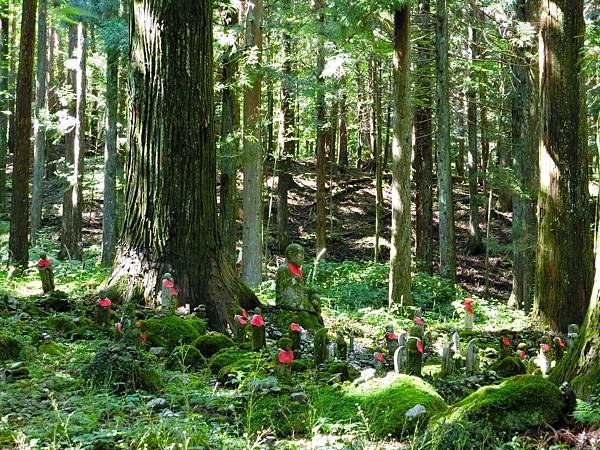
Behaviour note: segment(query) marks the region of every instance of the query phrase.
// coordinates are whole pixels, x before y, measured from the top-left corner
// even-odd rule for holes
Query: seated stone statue
[[[314,329],[323,325],[321,314],[320,300],[314,289],[306,285],[301,268],[304,261],[304,249],[298,244],[290,244],[286,249],[286,262],[278,267],[276,278],[276,305],[283,310],[297,313],[297,320],[293,321],[299,323],[305,328]]]

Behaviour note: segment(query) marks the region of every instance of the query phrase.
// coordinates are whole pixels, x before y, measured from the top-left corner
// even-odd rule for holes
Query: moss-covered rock
[[[407,375],[390,374],[384,378],[375,378],[357,386],[337,386],[322,388],[315,395],[313,399],[313,405],[321,416],[327,417],[332,420],[349,423],[356,420],[359,405],[368,421],[370,432],[376,437],[382,438],[388,436],[400,437],[414,432],[416,426],[423,427],[432,416],[446,411],[447,405],[431,386],[420,378]]]
[[[340,377],[340,381],[353,381],[360,376],[360,373],[346,361],[333,361],[328,363],[326,373],[329,378],[333,377],[338,373]]]
[[[46,324],[51,330],[59,334],[68,335],[76,334],[79,330],[77,325],[74,321],[73,317],[62,315],[57,315],[47,319]]]
[[[305,434],[309,432],[312,424],[310,417],[310,407],[303,403],[295,402],[291,401],[288,395],[275,396],[271,394],[251,397],[253,402],[252,408],[249,412],[249,423],[252,430],[261,430],[270,429],[279,437],[293,436]]]
[[[296,323],[308,330],[314,331],[323,327],[322,323],[320,321],[318,316],[307,311],[298,311],[280,310],[271,312],[266,316],[269,322],[273,323],[280,331],[287,333],[288,330],[291,323]]]
[[[217,374],[221,368],[231,364],[249,353],[233,347],[220,350],[215,355],[211,357],[208,363],[208,366],[213,373]]]
[[[160,376],[153,366],[155,362],[149,354],[139,352],[136,348],[117,345],[112,345],[99,350],[92,360],[82,369],[82,377],[87,380],[95,387],[112,391],[121,394],[134,392],[140,389],[152,392],[158,392],[160,384]]]
[[[223,334],[219,333],[212,333],[207,335],[201,336],[194,340],[192,344],[203,356],[209,358],[216,354],[220,350],[233,347],[235,346],[234,342],[227,336]]]
[[[22,347],[21,343],[14,337],[4,332],[0,332],[0,361],[11,359],[17,359],[21,351]]]
[[[62,356],[64,353],[64,351],[60,345],[54,342],[50,341],[46,342],[44,342],[39,345],[38,349],[41,353],[53,356]]]
[[[564,405],[561,393],[557,386],[541,376],[517,375],[503,381],[500,385],[483,387],[467,397],[457,404],[455,410],[446,418],[448,422],[482,422],[488,424],[498,431],[519,432],[547,424],[553,424],[559,419]]]
[[[152,345],[158,347],[163,347],[169,350],[174,349],[177,345],[190,344],[201,335],[199,322],[204,323],[198,319],[184,319],[175,315],[171,315],[163,317],[155,317],[141,322],[141,330],[146,332],[148,342]],[[205,324],[203,329],[205,330]]]
[[[267,374],[270,366],[269,361],[259,353],[253,352],[245,352],[233,347],[221,350],[212,357],[209,362],[209,367],[213,373],[217,374],[217,379],[222,382],[228,381],[232,377],[247,378],[251,373],[254,376],[263,376]]]
[[[169,357],[165,365],[167,369],[174,370],[179,370],[200,369],[206,366],[207,362],[205,357],[200,352],[197,348],[191,345],[182,345],[175,348]]]
[[[524,364],[519,358],[512,356],[507,356],[496,362],[490,366],[490,370],[495,371],[499,376],[504,377],[509,377],[526,373],[526,369]]]

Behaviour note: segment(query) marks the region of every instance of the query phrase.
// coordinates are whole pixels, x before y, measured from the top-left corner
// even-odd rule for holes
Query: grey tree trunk
[[[70,115],[74,123],[72,128],[66,137],[66,170],[68,174],[68,181],[63,197],[63,207],[60,258],[80,260],[83,252],[82,233],[82,217],[83,183],[85,136],[86,77],[86,31],[83,22],[69,27],[69,51],[70,59],[76,61],[73,69],[69,69],[69,84],[74,97],[69,108]]]
[[[411,194],[410,190],[411,168],[411,129],[412,119],[410,85],[410,5],[406,5],[394,10],[393,72],[394,94],[394,120],[393,124],[394,134],[392,153],[392,226],[390,264],[389,303],[395,303],[403,306],[412,305],[411,290]]]
[[[454,281],[456,276],[456,255],[454,237],[454,223],[452,181],[450,158],[450,114],[449,103],[448,30],[448,22],[446,0],[436,0],[436,91],[437,109],[436,113],[437,121],[436,143],[437,153],[438,198],[439,212],[439,240],[440,272],[444,277]]]
[[[340,170],[343,174],[345,172],[348,166],[348,140],[347,117],[347,95],[345,89],[341,96],[340,105],[340,111],[339,115],[340,119],[339,130],[339,164]]]
[[[9,85],[8,81],[9,75],[9,32],[8,3],[2,3],[0,6],[0,92],[4,92],[8,93]],[[0,213],[4,213],[7,209],[6,200],[6,171],[8,151],[8,118],[6,114],[0,114]],[[0,98],[0,110],[5,111],[9,109],[8,95],[2,95]]]
[[[37,235],[41,225],[42,213],[43,181],[44,177],[46,144],[46,135],[45,124],[47,113],[47,73],[48,61],[47,56],[47,14],[48,4],[47,0],[39,0],[38,10],[37,51],[36,92],[34,130],[34,153],[31,202],[31,240],[34,244],[37,240]]]
[[[243,243],[242,280],[251,287],[257,287],[262,282],[262,258],[263,228],[262,186],[263,170],[262,163],[263,153],[261,137],[261,74],[260,70],[262,49],[262,34],[263,4],[262,0],[247,3],[245,41],[247,51],[251,49],[259,54],[257,61],[249,67],[252,83],[244,93],[244,143],[243,166],[244,171],[243,192]]]
[[[318,255],[326,249],[326,218],[326,200],[325,189],[326,167],[326,150],[327,138],[324,83],[322,75],[325,63],[325,44],[323,32],[324,22],[324,0],[315,0],[313,4],[313,10],[317,17],[317,23],[319,39],[317,54],[316,74],[317,80],[316,111],[317,133],[317,164],[316,187],[316,254]]]

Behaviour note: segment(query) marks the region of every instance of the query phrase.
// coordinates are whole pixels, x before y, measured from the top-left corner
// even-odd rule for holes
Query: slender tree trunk
[[[3,112],[9,109],[8,94],[9,86],[8,82],[9,74],[9,58],[10,54],[9,45],[9,30],[8,7],[7,2],[0,4],[0,94],[0,108]],[[7,209],[6,200],[6,172],[8,152],[8,118],[6,114],[0,114],[0,213],[4,213]]]
[[[464,115],[460,114],[458,129],[458,153],[457,158],[455,162],[456,172],[458,176],[464,178],[465,174],[464,162],[465,156],[465,151],[466,131],[465,120],[466,114]],[[461,95],[461,104],[464,104],[463,100]]]
[[[554,330],[566,331],[569,323],[581,323],[587,309],[593,276],[592,269],[592,240],[590,234],[590,209],[588,187],[588,160],[585,124],[584,86],[582,79],[580,56],[584,41],[583,0],[570,1],[562,0],[541,0],[541,21],[540,88],[541,102],[540,180],[538,203],[538,237],[536,257],[536,282],[534,311]]]
[[[236,86],[239,75],[238,53],[234,44],[224,49],[222,67],[222,82],[223,86],[222,95],[221,135],[220,188],[220,227],[224,252],[233,268],[236,260],[236,244],[238,239],[236,227],[237,205],[238,194],[236,185],[239,144],[240,108]],[[239,24],[240,11],[231,7],[228,11],[224,24],[226,33],[234,33]]]
[[[38,10],[37,55],[36,92],[34,134],[34,152],[32,193],[31,202],[31,239],[34,244],[37,240],[37,234],[41,226],[42,215],[43,180],[44,176],[46,145],[46,139],[45,124],[47,113],[47,68],[48,64],[47,55],[47,0],[39,0]]]
[[[26,268],[28,264],[28,249],[29,177],[31,145],[30,140],[32,123],[31,118],[31,110],[33,67],[33,56],[35,44],[36,0],[23,0],[20,43],[19,50],[19,68],[17,81],[15,125],[16,126],[12,181],[9,250],[9,259],[13,264],[22,268]]]
[[[472,10],[470,16],[468,52],[469,68],[469,77],[467,89],[467,119],[468,141],[468,173],[469,195],[469,233],[468,254],[479,254],[483,249],[483,245],[479,225],[479,208],[478,179],[479,157],[477,137],[477,77],[474,65],[477,57],[478,39],[477,31],[474,24],[475,20],[475,15]]]
[[[371,64],[371,82],[373,97],[372,117],[371,122],[372,146],[374,154],[375,170],[376,199],[375,218],[375,233],[374,256],[374,261],[379,261],[380,253],[380,241],[383,205],[382,171],[381,150],[381,135],[378,131],[380,127],[381,113],[381,101],[379,89],[380,88],[379,69],[380,64],[375,58]]]
[[[108,49],[106,56],[107,60],[106,75],[106,87],[105,96],[107,113],[106,118],[104,161],[104,186],[103,209],[103,219],[102,262],[107,265],[112,264],[115,252],[117,236],[118,202],[116,185],[118,161],[117,146],[117,137],[119,80],[119,51],[115,49]]]
[[[332,104],[331,115],[330,137],[329,148],[329,153],[328,157],[330,164],[330,173],[334,173],[334,168],[336,164],[337,158],[338,129],[339,111],[339,101],[337,95]]]
[[[212,26],[212,2],[208,0],[145,0],[131,3],[130,46],[130,116],[125,218],[114,270],[110,282],[114,295],[130,300],[144,300],[147,305],[154,305],[160,292],[162,277],[167,271],[174,276],[177,295],[182,304],[189,304],[192,309],[201,304],[206,304],[210,328],[225,330],[233,319],[233,312],[238,303],[247,309],[259,304],[252,292],[238,281],[222,250],[218,230],[216,196],[216,154],[214,128]],[[156,27],[147,17],[161,17],[161,27]]]
[[[317,18],[317,22],[319,41],[317,52],[317,64],[316,68],[317,84],[316,111],[317,133],[317,165],[316,188],[316,254],[318,255],[326,249],[326,231],[327,227],[325,182],[326,176],[326,138],[327,140],[324,82],[322,74],[325,62],[325,52],[323,31],[324,23],[324,0],[315,0],[313,4],[313,9]]]
[[[10,20],[9,45],[8,51],[10,55],[9,64],[9,71],[8,82],[10,94],[8,100],[10,113],[8,117],[9,125],[8,139],[9,147],[9,151],[14,151],[16,136],[16,127],[15,123],[16,119],[16,84],[18,83],[17,78],[17,62],[19,59],[17,53],[19,49],[17,47],[17,27],[18,15],[14,14]]]
[[[436,0],[436,66],[437,128],[436,137],[439,219],[439,238],[440,272],[444,277],[454,281],[456,276],[456,255],[454,237],[454,223],[452,181],[450,158],[450,112],[449,103],[448,30],[448,21],[446,0]]]
[[[412,305],[411,288],[411,197],[410,187],[411,167],[410,161],[412,152],[410,131],[412,121],[410,93],[410,5],[407,4],[394,10],[393,72],[394,94],[394,135],[392,155],[392,228],[390,264],[389,303],[396,303],[402,306]]]
[[[347,95],[345,91],[341,94],[340,107],[340,114],[339,133],[339,162],[340,170],[343,174],[345,172],[348,166],[348,140],[347,117]]]
[[[515,55],[512,70],[512,143],[513,169],[522,189],[513,195],[513,282],[510,303],[529,312],[533,304],[535,285],[535,262],[537,231],[536,206],[539,176],[538,148],[539,144],[539,120],[538,69],[535,58],[526,56],[535,51],[534,46],[516,46],[512,49]],[[536,5],[532,8],[531,3],[540,3],[524,0],[518,0],[515,4],[516,19],[523,22],[536,23],[538,15]]]
[[[293,90],[292,49],[291,36],[286,33],[283,38],[284,49],[283,78],[281,85],[281,97],[282,113],[283,147],[280,152],[282,156],[279,163],[278,188],[277,194],[278,198],[277,218],[278,226],[278,244],[280,253],[284,254],[286,247],[290,243],[289,230],[288,190],[293,182],[290,172],[290,167],[292,160],[295,145],[294,138],[295,131],[294,127],[295,119],[294,120],[295,112]]]
[[[433,135],[432,112],[433,98],[432,66],[430,62],[430,56],[432,52],[431,43],[429,36],[433,33],[433,28],[429,17],[431,13],[429,0],[424,0],[419,3],[418,15],[421,35],[425,36],[417,41],[416,62],[416,70],[418,74],[418,81],[416,85],[417,94],[419,101],[415,111],[414,126],[415,141],[414,156],[414,180],[417,188],[415,204],[416,216],[416,257],[426,272],[432,274],[433,270],[433,165]]]
[[[86,95],[86,30],[83,22],[75,25],[71,25],[69,31],[69,52],[71,59],[76,60],[76,66],[69,70],[69,82],[74,97],[69,108],[70,115],[74,122],[73,127],[66,137],[66,159],[68,178],[68,183],[63,198],[63,207],[60,258],[80,260],[83,252],[82,239],[82,217],[83,183],[85,136],[86,116],[85,117]]]

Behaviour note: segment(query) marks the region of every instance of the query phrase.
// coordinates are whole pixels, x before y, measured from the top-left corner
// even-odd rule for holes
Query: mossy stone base
[[[141,322],[141,330],[146,332],[148,342],[153,346],[166,348],[168,350],[174,349],[177,345],[190,344],[202,334],[206,331],[206,326],[203,321],[193,318],[187,320],[175,315],[168,315],[170,316],[152,318]]]
[[[6,333],[2,332],[0,335],[0,361],[11,359],[16,359],[19,355],[22,348],[21,343],[17,339],[10,335]]]
[[[219,333],[212,333],[207,335],[201,336],[194,340],[192,344],[204,357],[209,358],[216,354],[218,352],[223,349],[230,348],[235,346],[234,342],[226,335]]]
[[[306,330],[314,331],[323,327],[323,321],[318,315],[307,311],[274,310],[266,315],[268,321],[274,324],[279,329],[285,332],[288,330],[291,323],[296,323],[303,327]]]
[[[234,347],[221,350],[214,355],[210,360],[208,365],[212,372],[217,374],[217,379],[222,382],[226,382],[230,377],[237,377],[240,372],[243,378],[249,378],[252,373],[255,376],[261,377],[266,375],[271,364],[261,354],[254,352],[244,352]]]
[[[184,371],[190,369],[200,369],[206,366],[207,362],[206,358],[202,355],[198,349],[192,345],[182,345],[176,347],[173,351],[166,363],[166,368],[172,370],[179,370]]]
[[[524,364],[519,358],[512,356],[507,356],[491,365],[489,369],[496,372],[499,376],[504,377],[509,377],[526,373],[526,369]]]
[[[327,369],[326,373],[329,378],[333,377],[334,375],[339,374],[341,382],[349,381],[353,381],[359,377],[361,373],[345,361],[332,361],[327,365]]]

